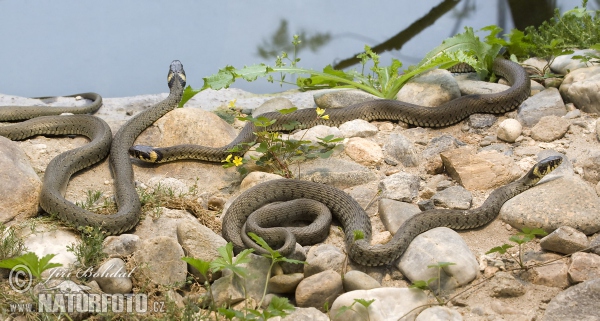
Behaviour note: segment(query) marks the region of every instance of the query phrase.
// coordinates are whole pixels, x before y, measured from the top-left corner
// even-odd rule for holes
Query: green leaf
[[[198,89],[192,89],[192,87],[188,85],[185,89],[181,100],[178,106],[179,107],[183,107],[185,103],[191,99],[194,96],[202,90]]]
[[[456,263],[450,262],[438,262],[437,264],[431,265],[426,266],[429,268],[441,268],[446,267],[452,265],[456,265]]]
[[[271,70],[271,68],[262,63],[250,66],[246,66],[239,70],[235,70],[234,75],[243,79],[250,82],[255,80],[259,77],[263,77],[268,74]]]
[[[362,299],[354,299],[354,301],[360,304],[366,308],[367,308],[376,300],[374,299],[368,300]]]
[[[508,249],[514,247],[513,245],[507,244],[503,244],[502,246],[498,246],[491,249],[484,254],[490,254],[496,252],[500,253],[501,254],[505,254],[507,250]]]
[[[255,234],[256,233],[249,232],[248,235],[249,236],[261,247],[269,252],[269,255],[266,255],[272,257],[273,259],[281,257],[280,253],[279,253],[271,248],[265,240],[261,237]]]
[[[217,74],[214,74],[210,76],[203,78],[204,84],[200,91],[210,88],[210,89],[217,90],[229,87],[235,80],[235,67],[228,65],[227,66],[219,70]]]
[[[59,263],[48,263],[56,254],[48,254],[40,259],[35,252],[29,252],[20,256],[0,261],[0,267],[9,269],[13,269],[18,265],[23,265],[27,267],[32,276],[36,278],[40,278],[42,273],[46,270],[53,268],[63,266]],[[24,268],[18,268],[19,271],[29,272]]]
[[[207,278],[208,271],[210,267],[210,262],[204,260],[198,259],[191,257],[182,257],[181,259],[186,262],[190,265],[198,270],[204,278]]]
[[[283,125],[284,129],[289,131],[293,130],[301,125],[301,123],[295,120],[291,121],[290,122]]]
[[[292,107],[287,109],[282,109],[278,110],[279,113],[283,115],[292,113],[293,112],[297,110],[298,108],[296,107]]]
[[[288,299],[284,297],[280,297],[274,296],[266,309],[269,313],[269,317],[275,317],[277,316],[284,317],[288,315],[288,310],[291,314],[296,308],[291,304],[290,304]]]
[[[428,282],[427,282],[423,280],[416,280],[418,281],[414,281],[413,284],[410,285],[409,288],[416,288],[424,290],[427,290],[428,288]]]

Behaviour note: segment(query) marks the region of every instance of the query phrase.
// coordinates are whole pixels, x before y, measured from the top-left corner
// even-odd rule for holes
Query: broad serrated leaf
[[[266,76],[271,69],[266,65],[261,63],[256,65],[246,66],[241,69],[234,71],[234,75],[243,79],[250,82],[255,81],[258,77],[262,77]]]
[[[498,246],[491,249],[484,254],[490,254],[496,252],[500,253],[501,254],[505,254],[507,250],[508,249],[514,247],[513,245],[507,244],[503,244],[502,246]]]
[[[217,73],[207,77],[203,78],[204,84],[201,90],[209,89],[217,90],[227,88],[235,81],[235,77],[234,73],[235,69],[233,66],[228,65],[221,69]]]

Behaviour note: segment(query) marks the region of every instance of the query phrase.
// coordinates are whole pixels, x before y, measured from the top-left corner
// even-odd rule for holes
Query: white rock
[[[349,121],[339,126],[341,132],[343,137],[348,137],[346,138],[355,137],[366,137],[375,135],[378,131],[377,127],[364,120],[360,119]]]
[[[512,143],[521,135],[522,131],[522,126],[518,120],[514,119],[506,119],[500,123],[497,132],[497,138],[507,142]]]
[[[363,165],[370,166],[375,165],[381,162],[383,158],[383,152],[380,146],[376,143],[372,141],[359,137],[354,137],[349,139],[348,143],[346,144],[345,151],[348,156],[358,163]]]
[[[358,290],[344,293],[337,298],[331,306],[330,315],[336,316],[342,307],[346,306],[350,306],[355,302],[354,299],[374,300],[367,308],[357,303],[353,305],[353,309],[340,314],[335,320],[354,321],[361,321],[365,320],[376,321],[394,321],[404,316],[403,320],[414,320],[420,309],[412,310],[427,303],[427,296],[424,291],[418,289],[398,288],[391,288],[387,287],[368,290]],[[411,312],[408,316],[405,315]]]

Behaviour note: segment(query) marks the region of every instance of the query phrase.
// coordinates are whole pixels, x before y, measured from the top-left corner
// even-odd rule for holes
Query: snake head
[[[185,87],[186,83],[186,78],[185,71],[184,71],[182,63],[178,60],[174,60],[170,65],[170,69],[168,75],[168,84],[169,88],[174,88],[174,86],[177,82],[181,87],[181,88]]]
[[[154,148],[150,146],[142,145],[135,145],[130,147],[128,151],[130,156],[137,158],[145,162],[154,163],[159,162],[163,157],[162,153],[158,151],[154,150]]]
[[[535,165],[531,169],[526,176],[531,185],[535,184],[545,176],[553,171],[562,163],[563,159],[561,156],[551,156],[542,160]]]

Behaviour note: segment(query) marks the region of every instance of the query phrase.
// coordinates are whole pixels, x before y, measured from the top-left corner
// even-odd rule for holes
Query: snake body
[[[288,201],[301,198],[310,199],[323,203],[343,227],[348,256],[357,263],[368,266],[377,266],[391,263],[402,255],[412,240],[418,235],[433,228],[443,226],[459,230],[475,228],[485,225],[493,220],[498,214],[501,207],[507,200],[532,187],[543,177],[558,167],[562,161],[562,157],[552,155],[536,164],[520,179],[494,190],[479,208],[466,210],[432,209],[413,216],[404,222],[388,243],[379,245],[370,245],[371,235],[371,225],[369,217],[357,202],[346,193],[333,187],[313,182],[285,179],[274,180],[259,184],[245,191],[233,202],[224,215],[222,233],[226,240],[233,243],[236,253],[247,247],[240,236],[240,232],[251,213],[269,203],[280,201]],[[294,249],[293,245],[279,250],[282,255],[286,256]],[[353,231],[362,231],[364,238],[355,241]],[[270,235],[261,235],[269,243]],[[293,208],[285,211],[301,210]]]
[[[530,94],[530,81],[524,69],[516,63],[498,57],[494,62],[493,69],[496,75],[504,77],[512,84],[510,88],[500,93],[468,95],[457,98],[435,108],[420,106],[396,100],[376,100],[364,102],[338,109],[327,109],[329,121],[315,116],[315,109],[303,109],[284,115],[278,112],[265,113],[261,115],[270,119],[276,119],[275,123],[266,128],[270,131],[278,131],[287,130],[283,126],[295,120],[300,123],[299,128],[309,128],[317,125],[338,126],[347,121],[361,119],[369,121],[378,120],[392,120],[401,121],[412,125],[426,127],[442,127],[458,123],[474,113],[503,113],[517,108]],[[194,159],[215,162],[221,162],[230,154],[229,150],[241,144],[253,142],[256,138],[254,133],[257,129],[252,122],[248,122],[237,137],[228,145],[216,148],[196,145],[180,145],[162,148],[157,148],[141,145],[133,146],[129,151],[132,156],[148,162],[159,163],[172,161],[180,159]]]
[[[166,99],[133,117],[120,128],[111,143],[112,134],[107,124],[100,118],[89,115],[45,116],[34,118],[38,115],[84,112],[93,112],[101,106],[101,97],[96,94],[78,94],[83,97],[94,99],[94,103],[86,108],[72,107],[62,108],[9,106],[0,108],[0,120],[10,121],[33,118],[24,122],[0,127],[0,135],[16,140],[24,139],[36,135],[84,135],[92,141],[84,146],[62,153],[50,162],[46,169],[39,205],[48,213],[55,214],[62,220],[76,226],[93,226],[100,227],[110,234],[119,234],[132,228],[138,223],[141,209],[138,195],[135,188],[131,161],[127,151],[139,134],[156,120],[177,106],[182,97],[186,79],[182,64],[176,60],[171,63],[168,78],[170,93]],[[118,212],[110,215],[101,215],[82,209],[63,197],[70,177],[76,172],[104,159],[109,151],[111,168],[114,176]]]

